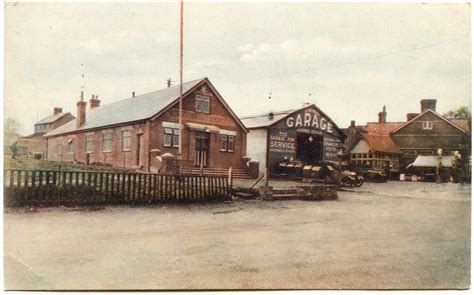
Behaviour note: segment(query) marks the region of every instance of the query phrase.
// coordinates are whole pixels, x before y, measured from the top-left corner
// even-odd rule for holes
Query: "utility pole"
[[[179,142],[178,155],[178,159],[182,159],[182,151],[183,131],[182,112],[183,86],[183,12],[184,0],[180,0],[180,89],[179,110]]]

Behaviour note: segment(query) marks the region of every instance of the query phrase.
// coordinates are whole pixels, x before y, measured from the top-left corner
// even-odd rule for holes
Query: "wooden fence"
[[[159,203],[213,201],[221,201],[230,198],[230,189],[228,177],[214,177],[173,175],[132,173],[86,172],[27,170],[4,170],[4,201],[6,207],[31,206],[82,205],[116,204],[133,203]]]

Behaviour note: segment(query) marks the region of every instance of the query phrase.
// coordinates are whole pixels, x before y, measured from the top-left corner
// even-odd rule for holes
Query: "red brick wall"
[[[162,154],[169,152],[175,156],[178,152],[178,148],[164,147],[164,132],[163,121],[178,123],[179,111],[178,104],[154,120],[143,123],[83,132],[77,134],[61,136],[48,139],[48,159],[58,161],[74,161],[86,162],[85,139],[86,134],[94,134],[94,150],[90,155],[89,163],[106,163],[118,167],[137,168],[141,167],[145,170],[156,165],[154,158],[155,154],[150,157],[150,149],[160,149]],[[215,126],[221,129],[236,131],[235,144],[235,152],[220,152],[220,134],[210,133],[210,150],[209,167],[218,168],[227,168],[231,166],[235,168],[242,168],[244,164],[242,159],[246,152],[246,134],[218,99],[215,94],[208,89],[200,89],[186,98],[183,103],[183,122]],[[183,129],[183,158],[194,160],[195,135],[196,131]],[[200,113],[195,111],[195,102],[194,97],[197,92],[210,96],[210,113]],[[102,152],[102,131],[113,131],[112,152]],[[122,151],[122,130],[131,130],[131,151]],[[75,141],[75,153],[67,154],[67,142],[70,137]],[[140,162],[137,166],[138,146],[138,134],[142,134],[142,147],[140,155]],[[56,152],[56,146],[59,142],[63,144],[63,151],[61,155]]]
[[[56,161],[71,161],[86,162],[85,141],[85,137],[90,134],[94,135],[94,148],[93,152],[89,153],[89,163],[106,163],[118,167],[137,168],[137,150],[138,146],[137,142],[139,133],[142,133],[145,138],[145,123],[130,125],[85,132],[75,134],[56,137],[48,139],[48,159]],[[108,152],[102,151],[102,133],[106,131],[112,131],[112,151]],[[122,151],[122,130],[131,130],[131,147],[130,151]],[[146,145],[143,146],[139,165],[145,167],[147,161],[146,154]],[[74,153],[68,153],[67,150],[68,141],[71,137],[74,141]],[[55,148],[58,143],[63,143],[63,153],[58,155]]]
[[[209,167],[214,168],[227,168],[231,166],[235,168],[243,168],[243,161],[242,157],[246,154],[246,134],[220,101],[212,91],[206,87],[198,90],[184,99],[183,104],[183,124],[190,123],[215,126],[221,129],[236,131],[235,144],[235,152],[220,152],[220,135],[216,133],[210,133],[210,148]],[[178,123],[179,113],[179,106],[178,104],[151,123],[150,144],[150,149],[160,149],[163,154],[168,152],[174,155],[178,154],[178,148],[164,147],[163,143],[164,139],[164,127],[162,127],[162,121]],[[195,139],[196,131],[185,128],[183,131],[183,159],[195,160]],[[203,94],[210,97],[210,113],[195,112],[195,94]]]

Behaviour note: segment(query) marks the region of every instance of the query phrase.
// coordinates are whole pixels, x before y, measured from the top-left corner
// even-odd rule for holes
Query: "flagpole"
[[[180,0],[180,89],[179,110],[179,139],[178,158],[182,160],[182,149],[183,129],[182,115],[183,83],[183,16],[184,0]]]

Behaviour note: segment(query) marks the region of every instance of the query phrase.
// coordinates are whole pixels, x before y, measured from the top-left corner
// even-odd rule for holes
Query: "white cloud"
[[[315,38],[313,39],[288,39],[276,44],[262,43],[256,45],[252,44],[243,45],[238,47],[240,54],[239,60],[242,62],[253,62],[265,59],[274,58],[282,58],[288,61],[301,61],[307,59],[320,59],[330,57],[346,57],[350,55],[362,51],[353,46],[342,46],[329,39],[323,38]]]

